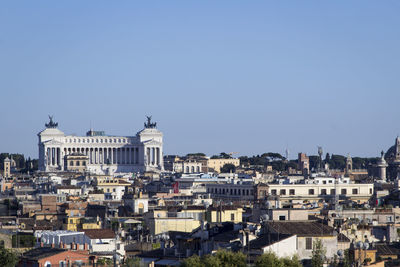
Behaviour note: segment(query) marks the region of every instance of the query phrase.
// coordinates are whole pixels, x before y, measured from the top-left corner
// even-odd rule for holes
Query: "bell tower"
[[[352,164],[352,157],[351,159],[350,154],[348,154],[346,161],[346,167],[345,172],[346,170],[346,175],[349,175],[351,172],[353,168],[351,167],[353,167]]]
[[[8,158],[4,159],[3,168],[4,172],[3,175],[5,178],[9,178],[11,175],[11,160],[7,157]]]

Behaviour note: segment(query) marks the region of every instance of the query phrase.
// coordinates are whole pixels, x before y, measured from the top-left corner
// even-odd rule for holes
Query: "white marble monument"
[[[154,171],[159,172],[163,170],[163,134],[156,127],[156,123],[151,123],[151,117],[147,117],[147,121],[144,125],[144,129],[140,131],[134,136],[114,136],[106,135],[102,132],[90,130],[86,136],[65,135],[58,127],[58,123],[54,122],[52,117],[49,116],[50,122],[45,124],[46,128],[38,134],[39,140],[39,169],[42,171],[62,171],[67,170],[66,164],[68,155],[85,155],[88,159],[86,169],[89,172],[99,174],[111,174],[117,172],[125,173]]]

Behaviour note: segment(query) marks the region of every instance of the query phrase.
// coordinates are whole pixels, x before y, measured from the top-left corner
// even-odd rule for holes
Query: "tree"
[[[124,265],[123,263],[122,267],[140,267],[140,258],[134,257],[135,258],[130,258],[126,259]]]
[[[222,152],[218,155],[214,155],[210,158],[213,159],[228,159],[232,158],[231,155],[224,152]]]
[[[267,253],[262,255],[258,257],[255,263],[255,266],[258,267],[267,267],[271,266],[278,267],[284,267],[283,263],[273,252],[269,252]]]
[[[186,267],[203,267],[204,265],[201,258],[197,255],[194,255],[184,260],[181,266]]]
[[[302,267],[302,265],[296,255],[291,258],[288,257],[282,258],[277,257],[275,253],[271,252],[262,255],[258,257],[255,263],[255,267],[268,267],[272,266],[283,267]]]
[[[6,249],[7,248],[0,247],[0,262],[2,265],[0,266],[9,267],[13,267],[17,264],[18,260],[18,256],[10,250]]]
[[[327,152],[325,158],[324,162],[329,164],[330,160],[330,154],[328,153]]]
[[[297,255],[294,255],[292,258],[286,257],[282,259],[283,262],[285,267],[301,267],[303,266],[300,261]]]
[[[215,256],[218,260],[220,262],[220,266],[227,267],[245,267],[246,265],[246,257],[243,253],[239,252],[235,252],[223,250],[219,250],[215,255]]]
[[[325,261],[325,258],[326,250],[323,246],[322,241],[319,239],[318,239],[314,242],[313,247],[312,256],[311,261],[312,267],[322,267]]]
[[[207,255],[200,258],[199,256],[195,255],[184,260],[181,266],[190,267],[234,267],[246,267],[246,257],[243,253],[239,252],[234,252],[223,250],[218,250],[215,254],[211,255]]]
[[[202,158],[206,156],[204,153],[190,153],[185,156],[187,157],[193,157]]]
[[[221,168],[220,172],[223,173],[230,173],[230,172],[234,173],[236,169],[236,168],[233,164],[229,164],[229,163],[227,164],[223,164],[225,165]]]

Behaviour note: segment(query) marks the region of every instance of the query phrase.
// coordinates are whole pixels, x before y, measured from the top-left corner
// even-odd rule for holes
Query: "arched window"
[[[194,166],[191,167],[192,173],[196,172],[195,171],[195,170]]]
[[[73,161],[70,161],[70,166],[74,166]]]
[[[186,166],[186,173],[189,173],[189,166]]]
[[[80,166],[80,162],[78,161],[76,161],[76,166]]]
[[[200,168],[201,167],[197,166],[197,173],[200,173]]]

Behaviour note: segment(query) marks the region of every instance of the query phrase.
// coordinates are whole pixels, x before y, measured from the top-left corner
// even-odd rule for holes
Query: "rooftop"
[[[314,221],[306,221],[302,222],[294,221],[275,221],[273,222],[268,222],[267,225],[268,230],[272,233],[287,234],[302,236],[333,236],[335,230],[331,227]]]

